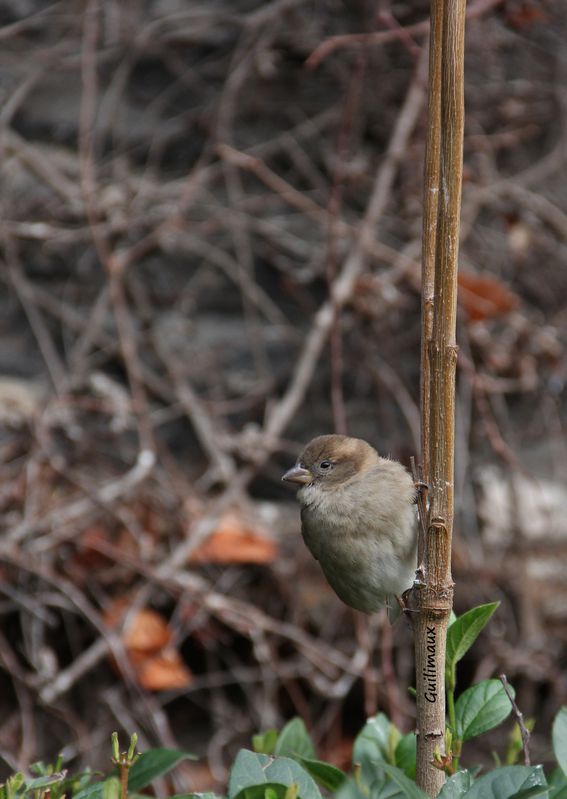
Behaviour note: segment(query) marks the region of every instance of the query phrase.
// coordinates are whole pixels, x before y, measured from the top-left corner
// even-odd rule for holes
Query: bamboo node
[[[423,733],[417,728],[414,730],[416,737],[418,737],[423,734],[423,738],[427,740],[436,738],[437,737],[443,737],[445,732],[438,730],[434,730]]]

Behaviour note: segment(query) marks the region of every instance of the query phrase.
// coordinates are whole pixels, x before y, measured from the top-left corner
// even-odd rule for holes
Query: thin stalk
[[[421,319],[422,323],[421,342],[421,383],[420,387],[421,399],[421,478],[427,484],[429,479],[430,467],[429,468],[430,370],[429,351],[433,329],[434,287],[436,240],[439,196],[440,166],[441,112],[441,47],[437,44],[441,41],[442,31],[442,0],[432,0],[431,9],[431,28],[429,52],[428,113],[425,145],[422,236],[422,292]],[[424,540],[420,532],[418,550],[418,562],[421,563],[423,556]]]
[[[128,799],[128,793],[129,767],[122,762],[118,767],[119,773],[121,790],[120,795],[120,799]]]
[[[454,690],[447,690],[447,705],[450,729],[455,735],[456,720],[455,711]]]
[[[445,661],[446,635],[453,595],[453,585],[450,566],[453,516],[455,376],[457,354],[456,337],[457,266],[462,170],[462,153],[464,118],[463,85],[465,0],[433,0],[430,49],[430,105],[425,175],[424,266],[422,308],[422,475],[428,486],[427,504],[422,499],[425,513],[425,530],[418,548],[419,560],[418,576],[410,603],[415,615],[417,734],[417,784],[431,797],[437,796],[445,780],[445,773],[433,764],[441,762],[445,739]]]

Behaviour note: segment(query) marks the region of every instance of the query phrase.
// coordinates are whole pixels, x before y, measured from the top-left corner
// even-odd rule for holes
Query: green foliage
[[[499,601],[475,607],[456,619],[449,627],[447,633],[446,658],[445,675],[447,690],[454,690],[456,686],[456,665],[468,651],[499,605]]]
[[[99,775],[91,771],[85,771],[77,775],[67,776],[67,772],[61,769],[61,760],[51,765],[40,762],[30,766],[30,772],[35,776],[28,780],[21,772],[11,775],[0,788],[0,799],[68,799],[118,799],[121,795],[121,784],[116,770],[103,780],[95,780]],[[128,788],[130,793],[135,793],[147,787],[154,780],[171,770],[182,760],[193,757],[185,752],[179,752],[169,749],[153,749],[139,756],[129,749],[130,759],[133,763],[129,775]],[[201,799],[210,799],[204,795]]]
[[[555,768],[548,777],[548,783],[550,790],[549,795],[549,799],[567,799],[567,777],[561,768]]]
[[[395,748],[391,745],[396,736],[396,731],[395,727],[384,714],[381,713],[369,719],[355,740],[353,750],[353,761],[361,765],[361,776],[364,783],[369,785],[375,776],[379,766],[385,762],[395,765],[394,756]]]
[[[464,795],[467,799],[523,799],[521,793],[536,786],[544,788],[547,784],[541,766],[530,767],[517,765],[498,768],[479,778]]]
[[[500,680],[489,679],[472,686],[460,695],[455,706],[455,734],[463,742],[478,736],[499,725],[509,716],[512,710],[511,704]]]
[[[364,785],[376,787],[374,783],[378,774],[383,776],[386,772],[385,765],[394,767],[410,780],[415,779],[416,761],[416,738],[413,732],[403,736],[391,721],[382,713],[370,718],[361,732],[355,740],[353,750],[353,763],[359,764],[361,772],[361,780]],[[376,799],[373,791],[371,799]]]
[[[323,761],[314,759],[300,758],[300,763],[319,785],[331,791],[337,791],[347,778],[347,775],[337,767]]]
[[[238,754],[233,765],[230,776],[228,790],[228,799],[265,799],[266,795],[265,791],[267,786],[274,791],[278,799],[282,799],[286,792],[292,785],[297,786],[297,796],[301,799],[321,799],[321,794],[314,780],[300,764],[288,757],[278,757],[274,758],[247,750],[241,750]]]
[[[455,703],[456,673],[457,664],[470,648],[490,619],[500,603],[491,603],[473,608],[461,616],[455,618],[448,628],[445,667],[448,717],[448,730],[451,738],[453,755],[450,771],[454,772],[459,769],[460,757],[463,743],[493,728],[505,720],[512,710],[510,702],[501,683],[496,680],[487,680],[466,690]]]
[[[120,755],[119,761],[123,754],[133,765],[128,767],[128,792],[130,797],[150,785],[152,781],[170,771],[183,760],[196,758],[192,755],[181,751],[162,748],[157,748],[141,754],[133,752],[131,740],[129,751]],[[89,781],[81,787],[79,791],[66,794],[67,799],[118,799],[121,795],[121,784],[118,778],[118,770],[114,770],[106,779],[96,782]],[[116,762],[116,745],[113,738],[113,753],[112,762]],[[118,793],[115,792],[118,784]],[[0,799],[4,799],[1,795]]]
[[[439,799],[459,799],[464,796],[471,787],[473,783],[473,775],[468,771],[459,771],[448,778],[439,795]]]
[[[180,794],[176,794],[168,798],[170,799],[221,799],[213,792],[192,792],[194,793]]]
[[[0,799],[23,799],[29,797],[36,799],[42,799],[48,795],[51,799],[63,799],[63,797],[75,797],[89,783],[93,776],[92,771],[86,771],[78,775],[67,776],[67,771],[61,769],[61,763],[59,758],[55,764],[49,765],[40,762],[30,765],[30,773],[39,775],[27,780],[23,773],[19,772],[8,778],[6,782],[0,786]]]
[[[567,775],[567,707],[563,707],[559,712],[554,721],[552,729],[552,740],[554,753],[557,761],[564,774]]]
[[[407,797],[407,799],[427,799],[427,795],[422,790],[418,788],[414,781],[408,778],[401,769],[395,767],[387,764],[383,764],[382,769],[387,779],[385,785],[378,793],[372,792],[373,799],[377,797],[384,799],[391,797]],[[396,794],[390,791],[394,785],[397,789]]]
[[[274,728],[261,733],[257,734],[252,737],[252,745],[254,752],[270,755],[274,753],[275,746],[278,739],[278,732]]]
[[[410,732],[401,738],[396,746],[395,755],[395,763],[410,779],[415,779],[416,769],[416,736],[414,732]]]
[[[416,737],[413,731],[404,735],[382,712],[368,720],[354,742],[351,774],[347,774],[335,766],[318,759],[313,741],[302,719],[294,718],[280,731],[268,730],[253,737],[253,751],[243,749],[237,755],[232,767],[226,797],[217,797],[213,792],[177,794],[169,799],[322,799],[330,793],[337,799],[428,799],[415,783],[416,759]],[[445,739],[447,758],[439,761],[439,766],[447,771],[448,777],[438,799],[567,799],[567,706],[559,711],[552,728],[553,751],[558,765],[546,776],[541,766],[516,765],[523,748],[518,724],[511,733],[504,756],[495,755],[499,767],[479,776],[480,768],[458,769],[463,745],[502,723],[512,712],[511,702],[499,679],[485,680],[465,690],[455,699],[456,665],[476,639],[496,609],[497,602],[473,609],[453,620],[449,628],[446,667],[449,716]],[[16,772],[0,787],[0,799],[143,799],[140,792],[184,760],[194,756],[176,750],[154,749],[142,754],[136,752],[137,736],[133,735],[126,751],[120,751],[118,736],[113,734],[111,761],[117,768],[105,778],[88,771],[68,777],[60,758],[53,764],[35,763],[30,768],[31,778]],[[528,730],[534,725],[527,721]]]
[[[196,759],[194,756],[185,752],[163,748],[158,748],[149,751],[141,756],[133,766],[129,776],[129,789],[132,791],[139,791],[147,787],[155,779],[169,772],[177,765],[184,760],[191,759]]]
[[[295,718],[285,725],[277,740],[273,749],[275,756],[303,757],[310,758],[315,758],[315,748],[303,721],[299,718]]]
[[[238,756],[232,771],[228,799],[289,799],[289,792],[293,787],[295,799],[311,799],[321,795],[320,789],[334,792],[336,799],[424,799],[425,795],[415,784],[416,740],[414,733],[403,735],[383,713],[368,720],[354,742],[352,776],[348,776],[332,765],[316,759],[313,742],[300,719],[290,721],[279,735],[272,730],[254,738],[255,753],[243,751]],[[518,726],[514,727],[504,758],[505,764],[479,777],[479,769],[459,770],[459,762],[464,744],[498,726],[510,716],[513,707],[501,682],[495,679],[485,680],[469,688],[455,698],[457,665],[480,634],[497,608],[498,602],[471,609],[460,617],[454,617],[448,631],[446,670],[449,715],[446,742],[454,755],[440,764],[449,774],[439,799],[529,799],[540,796],[550,799],[567,799],[567,708],[560,712],[553,726],[553,747],[560,767],[551,772],[548,782],[541,766],[515,765],[523,748]],[[319,787],[300,781],[300,773],[312,778]]]

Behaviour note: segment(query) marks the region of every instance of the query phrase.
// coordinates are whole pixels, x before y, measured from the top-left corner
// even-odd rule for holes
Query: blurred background
[[[62,751],[72,765],[107,764],[111,730],[138,731],[142,748],[160,745],[189,749],[202,759],[179,769],[180,791],[222,787],[231,757],[253,734],[300,714],[315,737],[320,755],[342,766],[367,715],[382,709],[406,732],[414,725],[412,636],[407,625],[357,617],[334,597],[300,539],[298,505],[280,478],[309,437],[334,430],[360,436],[408,466],[419,440],[420,255],[428,3],[387,0],[90,0],[1,0],[0,5],[0,281],[0,618],[0,776]],[[546,759],[549,721],[567,696],[567,491],[567,268],[567,8],[564,0],[469,0],[467,25],[465,170],[459,296],[455,561],[455,611],[498,599],[501,607],[459,670],[459,687],[505,672],[525,715],[538,717],[532,748],[534,761]],[[491,740],[476,759],[490,758]]]

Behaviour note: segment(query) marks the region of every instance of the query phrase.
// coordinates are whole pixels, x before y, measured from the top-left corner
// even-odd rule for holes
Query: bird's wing
[[[308,510],[302,507],[301,512],[301,530],[302,536],[306,545],[315,559],[320,560],[317,553],[316,540],[317,540],[316,536],[311,533],[310,515]]]

